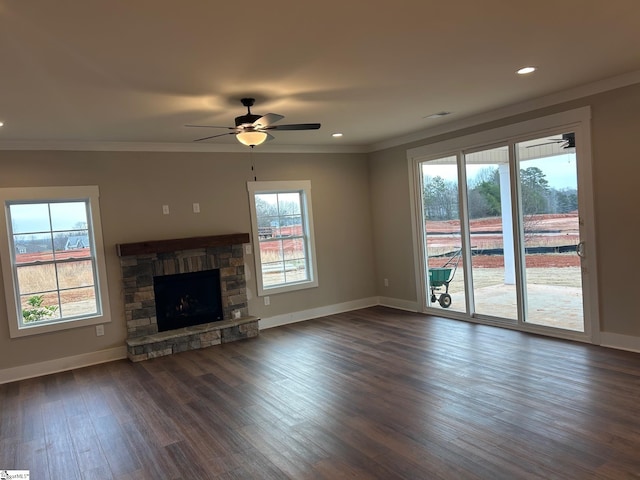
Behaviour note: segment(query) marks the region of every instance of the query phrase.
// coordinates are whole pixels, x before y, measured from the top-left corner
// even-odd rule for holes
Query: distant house
[[[65,250],[69,250],[87,248],[89,247],[89,239],[87,235],[82,236],[72,236],[67,239],[65,246]]]
[[[27,242],[23,243],[15,243],[15,254],[26,254],[47,252],[51,252],[51,247],[46,244],[41,244],[34,242]]]

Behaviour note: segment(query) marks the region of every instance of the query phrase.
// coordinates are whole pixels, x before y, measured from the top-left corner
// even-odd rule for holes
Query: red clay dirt
[[[565,214],[550,214],[529,216],[525,220],[525,240],[527,246],[556,246],[577,245],[579,241],[579,228],[577,211]],[[470,225],[474,250],[501,248],[502,244],[502,224],[500,216],[471,220]],[[430,247],[453,248],[460,246],[460,221],[426,221],[426,233],[437,234],[427,238]],[[548,254],[526,254],[526,266],[530,268],[559,267],[580,267],[580,258],[574,253],[559,254],[550,253]],[[503,255],[473,255],[473,266],[477,268],[499,268],[504,266]]]

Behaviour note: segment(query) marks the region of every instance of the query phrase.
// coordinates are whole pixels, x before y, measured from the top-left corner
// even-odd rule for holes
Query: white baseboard
[[[413,312],[418,312],[418,302],[399,299],[387,297],[378,297],[378,303],[379,305],[401,310]]]
[[[636,352],[640,353],[640,337],[604,332],[600,332],[600,344],[601,346]]]
[[[4,369],[0,369],[0,384],[41,376],[107,362],[127,358],[127,351],[126,346],[122,346],[90,353],[67,357],[21,366]]]
[[[260,319],[259,326],[261,330],[321,317],[369,307],[379,305],[378,297],[371,297],[364,299],[337,304],[301,311],[264,318]]]
[[[41,376],[88,366],[127,358],[127,350],[125,346],[100,351],[21,366],[4,369],[0,369],[0,384]],[[322,307],[261,319],[259,323],[260,330],[334,314],[375,306],[379,304],[378,297],[372,297],[354,301]]]

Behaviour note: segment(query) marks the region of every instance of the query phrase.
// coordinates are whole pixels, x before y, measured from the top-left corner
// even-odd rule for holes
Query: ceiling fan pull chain
[[[254,159],[253,154],[254,145],[251,145],[250,148],[250,157],[251,171],[254,178],[254,181],[257,181],[257,176],[255,172],[255,163]]]

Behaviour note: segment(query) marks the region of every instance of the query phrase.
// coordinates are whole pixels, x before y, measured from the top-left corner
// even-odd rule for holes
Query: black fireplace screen
[[[154,277],[154,286],[158,332],[223,320],[223,314],[220,279],[220,269]]]

